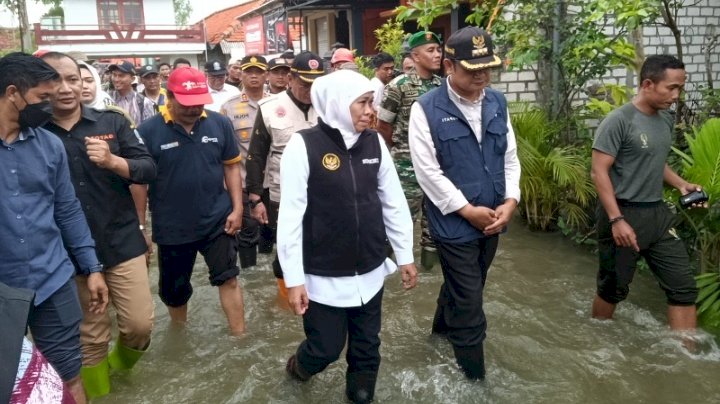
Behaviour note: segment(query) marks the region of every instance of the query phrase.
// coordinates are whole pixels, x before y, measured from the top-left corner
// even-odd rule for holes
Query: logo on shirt
[[[218,138],[212,138],[205,136],[204,135],[201,139],[201,142],[204,143],[210,143],[208,142],[218,143]]]
[[[276,112],[277,117],[282,118],[286,115],[286,111],[283,106],[279,106],[276,110],[275,112]]]
[[[111,133],[109,134],[102,134],[98,135],[86,136],[89,138],[107,141],[111,140],[115,138],[115,135]]]
[[[330,171],[334,171],[338,169],[340,166],[340,161],[339,157],[335,154],[331,153],[328,153],[323,156],[322,163],[325,168]]]
[[[456,117],[444,117],[446,118],[442,118],[441,121],[442,123],[456,121],[459,119]]]
[[[642,142],[641,148],[645,149],[649,147],[648,144],[648,138],[647,134],[643,133],[641,133],[640,136],[641,144]]]
[[[667,232],[677,240],[680,240],[680,238],[675,228],[670,228]]]
[[[362,163],[365,164],[379,164],[379,158],[375,158],[371,159],[362,159]]]

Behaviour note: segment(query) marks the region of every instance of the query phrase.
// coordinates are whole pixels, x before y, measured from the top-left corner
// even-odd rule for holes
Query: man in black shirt
[[[80,329],[83,358],[82,376],[87,394],[91,399],[109,393],[109,367],[116,369],[130,369],[140,358],[149,344],[154,315],[154,308],[149,286],[145,253],[148,247],[143,233],[144,223],[139,220],[129,188],[131,183],[145,184],[156,177],[155,163],[127,118],[118,112],[96,110],[83,105],[80,101],[82,85],[79,69],[75,61],[64,54],[51,52],[44,55],[43,59],[60,73],[61,83],[52,99],[53,119],[44,127],[61,138],[67,152],[70,163],[71,178],[94,238],[99,259],[105,267],[105,276],[112,302],[116,310],[119,335],[115,348],[108,354],[111,320],[108,313],[96,314],[89,311],[90,297],[85,276],[75,277],[84,314]]]

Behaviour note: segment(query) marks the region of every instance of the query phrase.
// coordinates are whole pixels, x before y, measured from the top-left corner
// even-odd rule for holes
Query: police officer
[[[483,288],[498,245],[499,234],[504,230],[520,198],[520,169],[515,138],[509,119],[505,96],[489,87],[490,69],[501,65],[501,60],[494,54],[491,36],[478,27],[466,27],[452,34],[446,44],[444,66],[448,75],[441,87],[421,96],[411,109],[409,128],[409,142],[417,179],[427,197],[425,204],[431,233],[438,248],[444,279],[433,324],[433,333],[444,334],[452,344],[457,362],[467,377],[476,381],[485,377],[483,342],[485,338],[486,321],[483,309]]]
[[[111,303],[115,308],[119,335],[112,352],[108,352],[111,335],[111,320],[108,312],[98,314],[90,311],[91,298],[85,276],[75,276],[83,313],[83,320],[80,327],[83,358],[81,374],[88,397],[92,399],[110,393],[109,368],[126,370],[132,368],[148,348],[154,317],[154,305],[150,291],[146,259],[147,241],[143,233],[145,218],[139,219],[130,190],[130,183],[146,184],[155,178],[156,168],[154,161],[126,117],[114,110],[99,111],[83,105],[80,101],[81,86],[79,66],[69,56],[51,51],[42,58],[60,73],[62,83],[53,99],[53,119],[43,127],[57,136],[62,141],[71,163],[70,168],[71,178],[96,243],[98,257],[105,268],[104,272]]]
[[[285,146],[294,132],[317,125],[317,115],[311,103],[310,89],[314,80],[325,74],[322,58],[310,52],[302,52],[296,56],[292,64],[288,90],[271,97],[261,100],[251,137],[248,159],[246,164],[247,174],[246,178],[252,216],[263,224],[268,224],[274,230],[276,229],[278,212],[280,201],[280,162]],[[286,294],[279,262],[276,257],[273,267],[281,295]],[[264,188],[269,190],[267,197],[263,198]]]
[[[441,49],[439,36],[426,30],[413,34],[408,40],[408,44],[415,66],[413,70],[394,79],[386,86],[383,99],[379,107],[377,129],[383,136],[390,147],[399,177],[409,205],[413,221],[416,220],[422,209],[423,194],[416,180],[409,152],[408,139],[408,122],[411,105],[422,95],[441,84],[440,77],[433,73],[440,70]],[[436,251],[429,233],[426,219],[424,214],[421,223],[422,232],[421,239],[421,264],[425,269],[430,269],[436,260]]]
[[[242,158],[241,163],[241,173],[243,184],[245,184],[246,171],[245,164],[247,157],[251,134],[258,109],[258,102],[271,94],[264,91],[264,86],[267,76],[267,70],[268,66],[265,58],[258,55],[247,55],[238,64],[242,72],[242,89],[240,94],[229,99],[220,109],[220,113],[230,118],[232,122]],[[259,235],[259,223],[251,217],[249,208],[247,204],[247,189],[243,186],[243,198],[245,205],[242,231],[238,234],[239,252],[241,267],[245,268],[256,265],[256,247]],[[267,238],[272,238],[271,231],[265,231]]]

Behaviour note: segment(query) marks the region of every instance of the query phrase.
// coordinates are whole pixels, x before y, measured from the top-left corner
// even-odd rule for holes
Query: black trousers
[[[330,306],[310,301],[308,309],[303,317],[303,322],[306,340],[301,343],[297,350],[296,357],[299,365],[308,373],[312,375],[321,372],[330,364],[338,359],[347,341],[348,347],[346,357],[348,365],[347,373],[370,372],[377,373],[381,360],[379,350],[380,342],[379,335],[381,324],[381,308],[383,288],[372,299],[362,306],[346,308]]]
[[[488,271],[497,250],[499,236],[479,239],[463,243],[447,243],[436,240],[444,281],[439,294],[433,327],[433,332],[445,335],[454,347],[471,347],[481,345],[486,335],[486,320],[483,308],[483,291]]]

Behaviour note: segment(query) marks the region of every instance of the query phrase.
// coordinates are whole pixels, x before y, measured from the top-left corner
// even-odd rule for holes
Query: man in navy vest
[[[498,245],[499,234],[503,232],[520,198],[519,180],[520,170],[514,133],[509,122],[505,97],[500,92],[487,88],[490,78],[490,68],[500,66],[502,61],[494,54],[491,36],[478,27],[465,27],[452,35],[446,43],[444,66],[448,76],[439,87],[422,96],[411,108],[409,128],[409,144],[418,182],[427,196],[426,205],[431,234],[437,245],[445,281],[441,288],[433,325],[433,333],[445,335],[452,344],[457,361],[466,376],[473,380],[483,379],[485,374],[483,346],[487,322],[482,308],[484,284]]]

